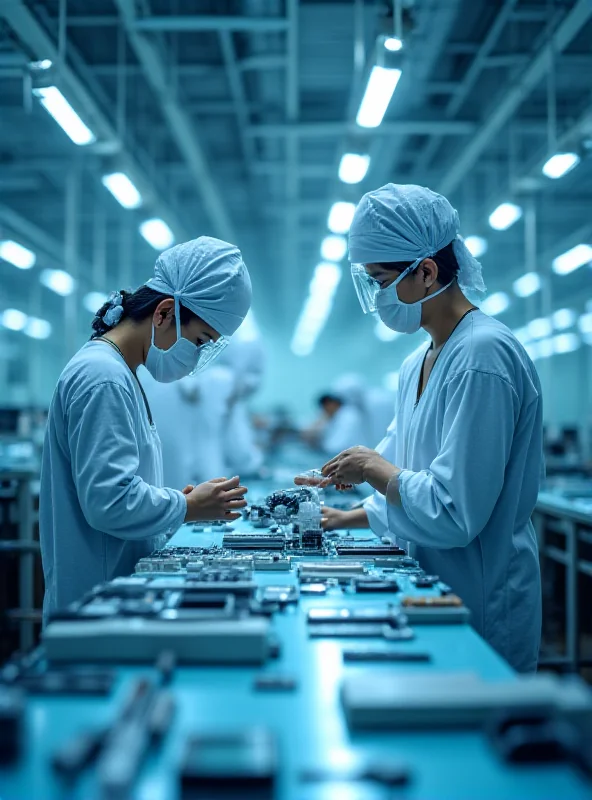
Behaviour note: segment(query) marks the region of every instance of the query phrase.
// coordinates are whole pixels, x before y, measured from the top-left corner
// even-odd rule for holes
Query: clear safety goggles
[[[363,264],[351,264],[351,272],[355,290],[359,300],[362,309],[365,314],[374,314],[377,310],[377,297],[382,288],[380,283],[368,274]],[[409,267],[405,269],[391,285],[397,285],[423,261],[427,257],[423,256],[414,261]]]
[[[212,341],[207,342],[197,348],[197,359],[196,366],[189,375],[194,375],[200,373],[218,357],[231,341],[227,336],[220,336],[216,342]]]

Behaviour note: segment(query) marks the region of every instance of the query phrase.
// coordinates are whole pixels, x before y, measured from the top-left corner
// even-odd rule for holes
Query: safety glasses
[[[363,264],[351,264],[351,271],[354,287],[364,314],[374,314],[377,310],[377,298],[378,294],[381,290],[381,286],[379,282],[368,274]],[[422,257],[417,259],[407,268],[398,277],[390,286],[398,284],[426,258]]]

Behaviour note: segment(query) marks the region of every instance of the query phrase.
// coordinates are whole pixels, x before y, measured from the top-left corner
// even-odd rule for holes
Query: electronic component
[[[553,674],[524,675],[510,681],[486,682],[474,673],[397,673],[396,677],[384,672],[367,672],[362,675],[347,675],[342,686],[342,697],[350,727],[374,729],[453,727],[477,727],[491,719],[503,708],[517,712],[542,713],[584,724],[592,713],[592,693],[582,680],[564,680]]]
[[[411,775],[407,767],[392,762],[391,758],[387,757],[384,762],[375,762],[354,770],[342,768],[329,768],[323,767],[316,769],[309,769],[302,772],[299,779],[306,783],[312,783],[325,782],[339,784],[374,782],[385,787],[405,786],[409,783]],[[348,792],[347,796],[365,798],[369,796],[366,792],[359,795]]]
[[[169,620],[138,618],[113,618],[89,621],[81,620],[49,622],[42,636],[49,661],[96,661],[100,662],[113,661],[124,663],[153,661],[163,649],[174,650],[180,663],[263,663],[268,655],[269,620],[263,617],[249,617],[238,619],[194,620]]]
[[[364,545],[353,542],[351,543],[341,540],[335,543],[335,548],[338,556],[350,556],[354,557],[365,556],[377,557],[382,556],[406,556],[405,551],[395,545],[389,544],[387,545],[380,543]]]
[[[310,625],[322,623],[340,624],[357,623],[376,623],[400,626],[406,622],[406,618],[393,608],[388,607],[384,608],[374,608],[370,607],[366,608],[330,608],[321,607],[309,609],[307,616],[307,620]]]
[[[16,684],[29,694],[106,696],[111,692],[115,678],[114,672],[110,671],[93,669],[77,670],[71,668],[66,670],[51,670],[38,674],[23,675]]]
[[[401,602],[401,606],[411,625],[424,624],[467,624],[470,620],[470,612],[456,595],[450,595],[443,597],[439,596],[409,597],[404,597]]]
[[[375,593],[380,592],[395,593],[401,590],[396,580],[392,579],[384,580],[372,577],[368,577],[362,576],[352,581],[352,585],[356,592],[361,593]]]
[[[293,676],[269,673],[265,673],[256,677],[253,686],[256,691],[292,691],[296,689],[298,685],[297,679]]]
[[[300,537],[301,541],[301,545],[304,550],[308,550],[313,549],[318,551],[322,550],[323,542],[323,534],[321,530],[311,530],[302,532]]]
[[[317,595],[322,595],[326,594],[327,590],[327,586],[322,583],[302,583],[300,586],[300,592],[302,596],[302,594]]]
[[[344,662],[362,662],[366,663],[375,662],[393,662],[426,663],[431,661],[431,656],[427,653],[411,652],[404,652],[388,650],[370,649],[347,649],[342,652]]]
[[[308,626],[308,631],[310,638],[317,638],[334,637],[343,638],[355,637],[376,638],[382,638],[384,631],[385,625],[378,623],[370,624],[355,622],[341,622],[337,623],[322,623]]]
[[[171,557],[169,558],[159,558],[147,557],[139,560],[135,566],[135,570],[137,573],[148,572],[176,572],[182,569],[183,565],[179,559]]]
[[[192,737],[188,741],[181,768],[181,800],[202,797],[232,797],[257,798],[257,800],[272,800],[277,770],[277,748],[275,740],[271,732],[262,728],[255,728],[236,734],[201,735]]]
[[[435,575],[414,575],[410,577],[410,581],[414,584],[416,588],[433,588],[435,584],[439,581],[439,577]]]
[[[25,713],[23,696],[19,689],[0,685],[0,764],[9,764],[16,760],[21,751],[22,744],[24,713]]]
[[[68,740],[57,749],[52,756],[51,761],[53,769],[64,777],[72,780],[96,759],[105,741],[107,732],[105,729],[78,732],[73,738]]]
[[[256,554],[253,558],[254,569],[260,571],[289,571],[291,568],[291,561],[290,557],[280,555],[275,553],[270,555],[264,554]]]
[[[316,577],[320,580],[334,577],[348,579],[366,573],[366,566],[361,562],[348,561],[344,563],[329,560],[317,562],[301,562],[298,566],[299,574],[302,580],[304,578]]]
[[[297,602],[299,598],[299,590],[297,586],[292,584],[277,586],[266,586],[261,588],[259,599],[265,603],[278,603],[280,606],[289,603]]]
[[[413,558],[406,556],[399,556],[379,557],[375,558],[374,563],[375,567],[380,568],[387,568],[399,570],[399,569],[418,568],[418,563]]]
[[[286,543],[285,537],[281,534],[232,533],[234,534],[226,534],[223,539],[223,547],[233,550],[283,550]]]

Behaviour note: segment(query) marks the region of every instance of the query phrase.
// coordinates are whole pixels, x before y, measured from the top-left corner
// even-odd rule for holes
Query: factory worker
[[[43,617],[75,600],[98,583],[132,572],[137,561],[159,545],[185,521],[237,518],[246,490],[240,486],[238,477],[228,480],[212,475],[212,480],[195,486],[163,488],[161,445],[146,397],[135,372],[143,363],[154,379],[167,384],[202,369],[216,357],[247,314],[251,300],[251,283],[238,248],[216,239],[204,237],[170,248],[157,259],[154,276],[134,293],[118,292],[94,316],[92,337],[63,369],[51,403],[42,461],[40,499],[40,538],[46,586]]]
[[[358,205],[350,231],[349,248],[355,286],[364,312],[377,314],[394,331],[411,334],[423,327],[432,341],[407,358],[400,371],[396,418],[379,452],[360,447],[341,452],[322,469],[337,484],[369,482],[377,492],[361,510],[349,512],[326,511],[326,528],[372,525],[382,534],[386,523],[390,534],[404,544],[427,572],[437,574],[461,596],[471,611],[473,626],[517,671],[536,669],[541,629],[541,589],[536,537],[530,518],[536,502],[543,467],[541,389],[534,366],[525,351],[506,326],[482,313],[464,294],[469,290],[484,290],[481,269],[459,235],[459,217],[448,201],[424,187],[388,185],[365,195]]]
[[[156,382],[145,367],[138,368],[138,376],[146,393],[162,446],[164,486],[180,487],[205,481],[213,476],[227,474],[229,469],[224,456],[224,443],[230,408],[230,401],[234,387],[234,377],[231,371],[220,363],[222,356],[206,370],[171,383]]]
[[[371,443],[365,416],[365,400],[363,380],[355,374],[345,374],[336,380],[330,392],[322,395],[317,402],[322,410],[322,416],[303,434],[305,439],[319,447],[325,454],[332,454],[356,445],[365,445]]]
[[[261,335],[250,312],[223,355],[221,363],[232,371],[234,378],[234,388],[230,399],[228,419],[224,434],[224,456],[231,469],[242,475],[256,475],[263,465],[264,457],[263,452],[257,441],[257,435],[251,417],[249,403],[261,387],[265,370],[266,356]]]

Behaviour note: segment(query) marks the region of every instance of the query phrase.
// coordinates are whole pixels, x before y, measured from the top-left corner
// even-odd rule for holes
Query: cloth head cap
[[[471,255],[459,234],[460,223],[458,214],[446,198],[426,188],[415,185],[388,184],[363,196],[356,209],[349,234],[349,257],[351,263],[364,264],[380,262],[412,262],[418,259],[433,256],[452,241],[459,266],[458,282],[462,289],[485,291],[479,262]]]
[[[252,291],[250,277],[239,250],[233,245],[214,238],[203,236],[171,248],[162,253],[156,261],[154,277],[145,284],[158,292],[173,296],[184,306],[192,311],[223,336],[231,336],[242,323],[251,305]]]

